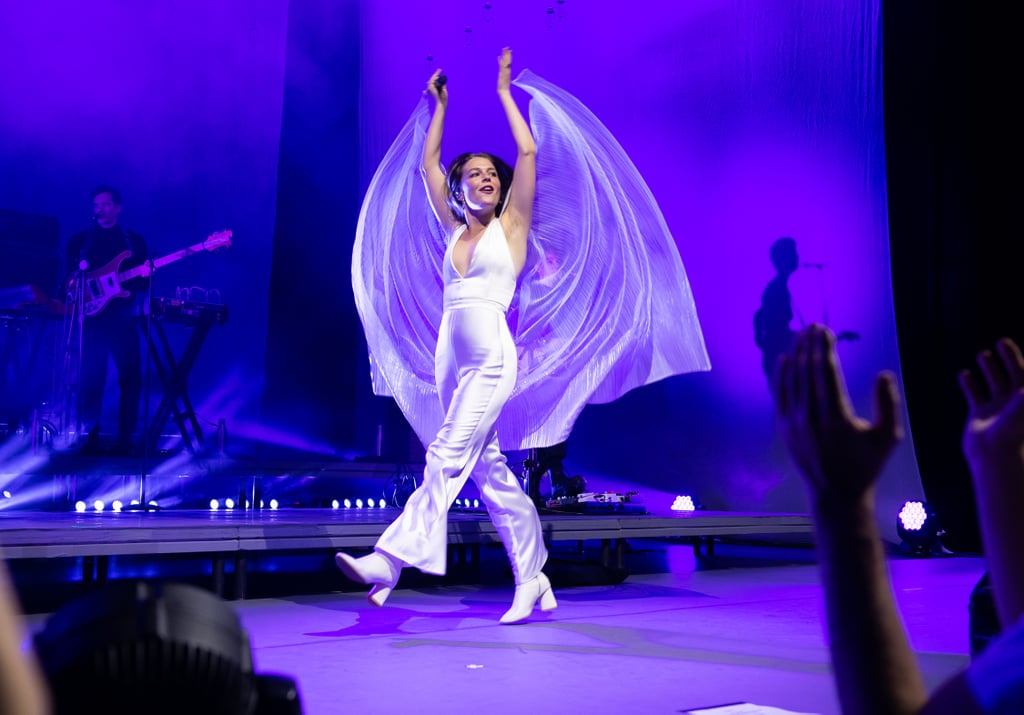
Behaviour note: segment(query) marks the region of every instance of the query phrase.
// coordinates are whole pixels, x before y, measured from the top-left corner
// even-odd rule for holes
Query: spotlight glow
[[[215,511],[219,509],[219,501],[216,499],[211,499],[209,503],[209,506],[210,510]]]
[[[905,529],[912,531],[919,531],[923,526],[927,518],[927,513],[924,504],[919,501],[907,501],[903,506],[899,514],[899,518]]]
[[[350,499],[346,498],[345,500],[344,498],[343,504],[344,508],[348,509],[352,507],[352,504]]]
[[[697,507],[695,501],[692,496],[686,495],[680,495],[675,497],[675,499],[671,507],[671,510],[676,511],[695,511]]]
[[[372,497],[367,500],[367,504],[368,508],[374,508],[376,505],[375,501]]]
[[[359,509],[363,508],[363,503],[362,499],[358,498],[357,498],[355,502],[355,506]]]
[[[331,501],[331,505],[332,509],[336,510],[339,509],[340,504],[338,500],[336,499]]]
[[[98,512],[102,512],[105,507],[105,503],[101,500],[95,500],[93,504],[93,508]]]
[[[473,502],[473,508],[479,508],[480,506],[480,504],[479,499],[474,499]]]
[[[12,498],[12,493],[8,490],[4,489],[2,493],[3,497],[8,499]]]
[[[123,508],[123,503],[119,500],[114,500],[111,505],[113,511],[120,513]]]
[[[228,498],[224,501],[225,508],[230,510],[235,508],[235,504],[234,499]]]
[[[75,507],[75,511],[79,513],[84,513],[87,509],[87,505],[85,501],[76,501]]]
[[[274,510],[278,509],[279,504],[277,500],[275,499],[271,499],[270,503],[270,507],[273,511]]]

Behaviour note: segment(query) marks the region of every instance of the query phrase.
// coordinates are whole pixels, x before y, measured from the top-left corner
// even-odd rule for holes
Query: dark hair
[[[98,195],[105,193],[110,194],[112,200],[115,205],[122,205],[122,197],[119,191],[114,187],[107,185],[100,185],[93,189],[90,195],[90,200],[95,200]]]
[[[448,205],[454,217],[461,223],[466,223],[466,218],[462,203],[455,198],[460,192],[460,188],[464,166],[471,158],[484,158],[490,160],[497,172],[500,183],[500,191],[496,215],[500,215],[505,205],[505,201],[511,186],[513,171],[512,167],[495,155],[485,152],[468,152],[459,155],[453,161],[446,172],[447,198]]]

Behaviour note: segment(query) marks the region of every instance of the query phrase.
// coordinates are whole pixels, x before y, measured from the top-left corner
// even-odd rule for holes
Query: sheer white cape
[[[518,381],[497,425],[500,444],[506,451],[548,446],[564,441],[586,403],[612,402],[631,389],[677,374],[711,369],[691,290],[678,250],[654,197],[621,146],[593,114],[574,97],[525,69],[512,83],[531,95],[528,118],[538,147],[536,197],[526,265],[507,318],[519,353]],[[369,349],[372,386],[376,395],[392,396],[425,446],[434,439],[444,417],[434,382],[434,355],[442,309],[442,262],[447,238],[430,207],[421,174],[423,148],[430,117],[427,97],[422,99],[386,154],[371,181],[360,212],[353,252],[353,291]]]

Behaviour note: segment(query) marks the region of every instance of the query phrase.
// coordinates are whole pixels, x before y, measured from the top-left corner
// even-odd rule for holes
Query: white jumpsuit
[[[384,532],[374,548],[426,573],[441,575],[446,571],[448,509],[470,476],[476,483],[489,515],[508,552],[517,586],[537,576],[548,557],[536,508],[509,469],[499,447],[495,424],[513,389],[517,375],[517,352],[505,317],[516,287],[516,273],[500,219],[493,219],[475,247],[465,277],[455,270],[452,251],[465,227],[457,229],[448,242],[443,263],[444,305],[435,357],[435,378],[445,418],[437,435],[427,450],[423,481],[410,497],[402,513]]]

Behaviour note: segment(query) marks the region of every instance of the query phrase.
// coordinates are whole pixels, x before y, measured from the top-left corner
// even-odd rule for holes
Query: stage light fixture
[[[359,509],[363,508],[363,502],[361,498],[357,498],[355,502],[355,505],[357,509]]]
[[[105,507],[104,501],[96,499],[93,504],[93,508],[98,512],[102,512]]]
[[[374,508],[376,505],[375,501],[372,497],[367,500],[367,507],[370,508]]]
[[[2,493],[4,498],[8,499],[12,498],[12,493],[8,490],[4,489]]]
[[[897,533],[907,549],[912,555],[921,556],[930,555],[938,545],[939,537],[942,533],[939,527],[937,516],[927,503],[917,500],[908,500],[902,506],[897,517]]]
[[[277,500],[275,499],[271,499],[270,503],[270,507],[273,511],[274,510],[278,509],[279,504]]]
[[[226,509],[230,510],[234,509],[235,505],[235,503],[233,499],[229,498],[226,498],[224,504]]]
[[[120,513],[123,508],[123,503],[119,500],[115,500],[111,506],[113,511]]]
[[[79,513],[84,513],[87,509],[87,505],[85,501],[78,500],[75,505],[75,511]]]
[[[157,508],[159,507],[158,502],[154,500],[149,500],[148,505],[152,507]]]
[[[137,499],[133,499],[130,503],[131,506],[136,506],[140,505],[140,501]]]
[[[33,637],[34,648],[53,697],[54,712],[160,713],[213,712],[223,715],[302,715],[302,706],[295,680],[286,676],[255,673],[249,636],[231,607],[216,596],[192,585],[137,582],[111,583],[68,604],[53,614]]]
[[[692,512],[701,509],[702,507],[697,499],[691,495],[677,495],[671,507],[672,511]]]
[[[209,503],[209,508],[211,511],[215,511],[219,509],[219,501],[216,499],[211,499]]]
[[[480,506],[480,504],[479,499],[474,499],[473,502],[473,508],[479,508]]]
[[[346,498],[343,503],[344,508],[348,509],[352,507],[352,505],[351,500]]]

